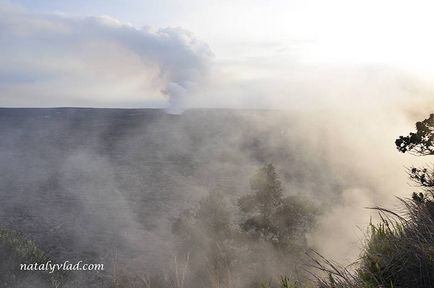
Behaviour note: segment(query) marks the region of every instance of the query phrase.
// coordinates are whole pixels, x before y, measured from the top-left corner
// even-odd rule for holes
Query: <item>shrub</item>
[[[34,286],[40,285],[42,287],[61,287],[65,281],[66,277],[65,273],[61,271],[56,271],[51,274],[45,271],[20,271],[20,264],[41,263],[39,264],[45,263],[51,259],[40,249],[37,246],[34,242],[26,238],[20,233],[14,230],[0,229],[0,257],[3,261],[0,261],[0,287],[27,287],[30,283]]]

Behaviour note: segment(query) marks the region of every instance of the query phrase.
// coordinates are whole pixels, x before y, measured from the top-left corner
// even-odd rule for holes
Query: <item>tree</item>
[[[251,193],[239,199],[238,203],[241,210],[246,213],[257,213],[264,221],[268,221],[274,208],[278,207],[282,202],[282,188],[273,164],[268,164],[259,169],[250,181]]]
[[[398,150],[404,153],[407,151],[415,155],[420,156],[434,155],[434,114],[430,114],[428,118],[422,121],[416,122],[416,132],[410,132],[408,136],[400,136],[395,142]],[[408,170],[409,177],[417,186],[421,188],[423,192],[417,193],[413,191],[412,198],[418,210],[423,211],[424,216],[429,216],[430,221],[434,222],[434,170],[432,167],[428,168],[424,167],[420,168],[412,167]],[[417,221],[413,219],[415,223],[426,220],[418,216]]]
[[[233,243],[230,212],[223,196],[220,192],[214,191],[202,199],[196,209],[190,209],[182,212],[172,225],[172,231],[176,239],[176,249],[177,257],[183,261],[186,268],[185,280],[187,284],[186,287],[232,287],[232,271],[236,255]]]
[[[329,280],[322,280],[320,287],[328,288],[343,287],[382,287],[386,288],[401,287],[417,287],[424,288],[433,287],[434,277],[434,170],[430,168],[417,168],[411,167],[408,172],[410,178],[422,192],[414,192],[411,199],[399,199],[402,203],[402,208],[398,210],[393,210],[376,207],[380,216],[379,223],[369,223],[370,231],[364,245],[354,274],[346,268],[339,268],[333,263],[323,258],[316,262],[320,270],[329,273]],[[416,123],[416,132],[412,132],[407,136],[400,136],[395,142],[397,149],[404,153],[408,152],[418,156],[434,155],[434,113],[429,118]]]
[[[414,155],[423,156],[434,155],[434,114],[430,114],[428,118],[422,121],[416,122],[416,132],[410,132],[408,136],[400,136],[395,142],[396,146],[399,151],[404,153],[408,152]],[[408,172],[411,179],[422,188],[425,192],[429,192],[430,196],[434,196],[434,173],[433,169],[411,167]],[[413,200],[418,201],[426,200],[426,197],[420,193],[413,193]]]
[[[371,233],[361,256],[358,274],[365,287],[433,287],[434,279],[434,264],[432,260],[434,256],[434,173],[433,169],[411,167],[408,172],[410,178],[423,191],[418,193],[414,192],[411,200],[401,199],[404,210],[400,214],[387,209],[378,208],[381,218],[380,224],[371,224]],[[400,136],[395,142],[398,150],[404,153],[408,152],[418,156],[434,155],[434,113],[429,118],[416,123],[416,132],[412,132],[407,136]]]
[[[178,259],[187,259],[188,268],[185,278],[186,287],[257,287],[264,280],[275,274],[285,274],[289,271],[294,271],[295,259],[300,260],[306,247],[306,232],[312,226],[314,214],[308,201],[298,196],[290,196],[284,197],[283,188],[275,168],[272,164],[266,164],[255,173],[250,180],[250,192],[238,200],[238,208],[242,218],[240,222],[232,219],[229,207],[224,195],[216,191],[203,198],[195,209],[186,210],[175,220],[172,226],[172,231],[175,237],[176,249]]]
[[[238,202],[239,207],[244,216],[245,220],[241,223],[241,229],[256,239],[262,239],[269,242],[278,247],[285,248],[298,244],[305,244],[305,234],[312,225],[314,216],[313,210],[307,201],[296,196],[283,197],[282,186],[275,168],[272,164],[266,164],[255,173],[250,182],[251,189],[251,193],[240,198]]]
[[[422,121],[416,123],[416,132],[412,132],[407,136],[400,136],[395,142],[396,146],[399,151],[404,153],[408,152],[419,156],[434,155],[434,114],[431,114],[428,118]]]

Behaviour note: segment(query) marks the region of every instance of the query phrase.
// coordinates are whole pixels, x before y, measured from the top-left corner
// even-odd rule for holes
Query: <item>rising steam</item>
[[[137,28],[107,16],[78,18],[57,14],[40,14],[32,13],[3,1],[0,5],[0,88],[3,106],[16,105],[23,102],[28,106],[78,106],[76,102],[78,98],[87,106],[101,106],[103,102],[109,102],[108,106],[118,106],[116,99],[123,98],[135,103],[143,102],[141,106],[168,106],[168,113],[181,113],[183,98],[193,92],[192,88],[198,83],[206,72],[212,53],[206,44],[196,39],[193,34],[181,28],[167,28],[154,30],[148,27]],[[47,103],[41,103],[39,97],[47,99]]]

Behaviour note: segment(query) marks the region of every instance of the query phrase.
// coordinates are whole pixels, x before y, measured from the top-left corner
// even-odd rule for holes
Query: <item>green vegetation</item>
[[[239,199],[238,204],[246,219],[240,225],[243,232],[247,233],[255,239],[262,239],[269,242],[274,246],[283,250],[291,249],[292,252],[301,251],[307,246],[305,235],[312,227],[314,220],[314,210],[307,200],[297,196],[291,196],[283,197],[282,188],[273,164],[268,164],[258,170],[251,180],[251,193]]]
[[[308,248],[305,235],[313,227],[315,211],[308,201],[297,196],[284,196],[284,191],[275,168],[272,164],[266,164],[257,171],[250,181],[250,192],[238,199],[235,212],[227,207],[232,204],[218,191],[214,191],[202,200],[197,208],[185,211],[179,216],[173,224],[172,230],[177,242],[177,258],[181,267],[186,267],[181,281],[189,287],[278,287],[289,284],[289,278],[272,278],[275,272],[283,274],[295,271],[294,263],[299,262]],[[266,286],[262,281],[269,278]]]
[[[434,114],[431,114],[428,118],[422,121],[416,123],[416,132],[410,132],[408,136],[400,136],[395,142],[396,146],[399,151],[404,153],[408,152],[417,155],[434,155]]]
[[[431,195],[422,194],[414,194],[412,199],[401,200],[405,211],[401,215],[385,209],[377,208],[382,220],[377,224],[370,224],[370,231],[355,272],[351,273],[344,268],[340,268],[322,259],[317,268],[328,273],[330,279],[320,280],[320,287],[365,287],[369,288],[380,287],[408,287],[423,288],[434,287],[434,201]]]
[[[41,287],[61,287],[66,277],[65,273],[57,271],[51,274],[45,271],[20,271],[20,264],[25,263],[45,263],[50,260],[43,251],[39,249],[33,241],[26,239],[21,233],[11,230],[1,229],[0,232],[0,260],[0,287],[31,287],[28,285],[41,285]]]
[[[400,199],[403,208],[398,212],[376,207],[382,219],[378,224],[370,224],[370,231],[355,272],[349,272],[346,268],[341,268],[321,257],[316,262],[317,268],[330,274],[328,279],[319,279],[319,287],[330,288],[346,287],[350,288],[357,287],[376,288],[385,287],[392,288],[401,287],[424,288],[434,287],[434,170],[430,168],[419,168],[411,167],[408,172],[410,178],[421,191],[413,194],[411,199]],[[406,136],[400,136],[395,143],[399,151],[404,153],[408,152],[418,156],[434,155],[434,113],[429,118],[416,123],[417,132],[413,132]]]
[[[217,192],[211,194],[201,201],[197,210],[190,210],[184,211],[174,223],[172,229],[173,232],[176,236],[177,251],[175,267],[174,268],[178,287],[183,287],[184,283],[191,283],[186,287],[191,287],[192,283],[196,283],[210,287],[231,287],[233,281],[232,272],[234,268],[235,252],[234,231],[231,225],[231,217],[222,195]]]
[[[343,267],[310,250],[306,240],[306,234],[313,229],[318,212],[308,199],[285,191],[275,167],[271,164],[265,164],[250,179],[250,189],[237,199],[230,198],[219,191],[212,191],[193,208],[183,211],[172,223],[176,254],[171,265],[159,275],[143,275],[115,266],[112,284],[113,288],[135,287],[208,288],[354,288],[423,288],[434,287],[434,167],[412,167],[408,169],[408,175],[418,189],[409,199],[399,199],[402,207],[394,211],[378,207],[374,208],[380,215],[379,223],[369,223],[365,244],[357,262],[349,267]],[[39,272],[19,271],[19,263],[45,263],[50,259],[31,241],[16,231],[0,230],[0,287],[29,287],[29,283],[45,287],[62,287],[67,275],[56,273],[51,274]],[[395,141],[398,151],[419,156],[434,155],[434,113],[428,118],[416,124],[416,131]],[[296,270],[294,263],[302,263],[305,259],[311,273],[319,275],[314,280],[307,280],[306,274]]]

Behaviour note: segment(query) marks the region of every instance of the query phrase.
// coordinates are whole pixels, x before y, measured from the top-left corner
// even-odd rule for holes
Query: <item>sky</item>
[[[430,36],[434,20],[431,16],[434,6],[430,1],[389,1],[319,0],[221,1],[173,0],[147,1],[142,0],[70,1],[26,0],[10,1],[0,0],[0,106],[13,107],[79,106],[102,107],[167,107],[175,112],[190,107],[276,108],[301,109],[314,105],[327,106],[356,102],[361,105],[371,105],[373,98],[388,104],[392,98],[395,103],[405,102],[411,98],[424,102],[431,95],[434,70],[434,40]]]

